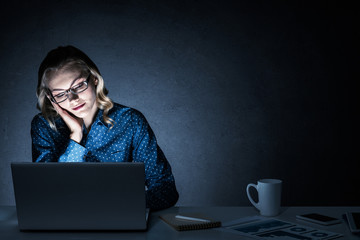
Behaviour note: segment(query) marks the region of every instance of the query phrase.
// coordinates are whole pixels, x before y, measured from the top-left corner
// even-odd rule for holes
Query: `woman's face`
[[[97,110],[96,98],[95,85],[97,85],[97,80],[94,81],[92,77],[89,77],[88,88],[84,91],[77,94],[74,94],[71,92],[65,92],[65,94],[67,93],[67,99],[60,103],[58,103],[60,107],[66,110],[71,113],[75,116],[83,119],[89,117],[93,117]],[[77,86],[87,80],[87,76],[83,76],[80,71],[65,71],[55,75],[48,83],[48,87],[54,97],[57,96],[61,96],[63,93],[71,88],[76,89]]]

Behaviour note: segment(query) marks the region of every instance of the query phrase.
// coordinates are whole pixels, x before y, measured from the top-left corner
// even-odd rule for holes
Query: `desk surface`
[[[104,240],[111,239],[138,239],[149,240],[154,239],[158,240],[165,239],[225,239],[229,240],[234,239],[248,239],[235,234],[213,229],[186,231],[178,232],[168,225],[159,219],[159,215],[166,213],[201,213],[212,218],[221,220],[223,222],[234,220],[242,217],[258,215],[257,210],[252,207],[175,207],[161,211],[151,213],[149,221],[148,230],[144,232],[110,231],[112,232],[90,232],[62,231],[53,232],[49,231],[43,232],[39,231],[33,232],[23,232],[19,231],[17,224],[16,210],[14,206],[0,206],[0,239],[3,240],[23,239],[30,240],[34,239],[39,240],[55,240],[59,239],[64,240],[96,240],[100,239]],[[344,219],[341,224],[330,226],[323,226],[315,225],[302,221],[296,220],[295,215],[300,214],[314,212],[320,213],[342,219],[344,213],[349,211],[360,212],[360,207],[283,207],[280,215],[274,218],[324,230],[336,232],[344,234],[344,237],[337,239],[360,239],[360,236],[351,234]]]

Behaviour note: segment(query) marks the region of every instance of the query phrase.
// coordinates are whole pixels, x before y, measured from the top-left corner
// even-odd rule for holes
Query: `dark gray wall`
[[[160,145],[172,166],[180,196],[179,205],[249,205],[245,192],[246,184],[261,178],[279,178],[284,180],[283,204],[288,205],[356,205],[360,203],[359,191],[358,102],[359,91],[355,87],[355,71],[358,67],[359,59],[355,49],[359,26],[355,26],[356,7],[340,1],[233,1],[166,1],[60,1],[12,1],[1,8],[0,71],[1,102],[0,124],[1,128],[0,147],[0,204],[14,204],[10,166],[10,162],[31,161],[30,121],[37,112],[35,92],[38,66],[48,51],[58,46],[71,44],[83,50],[98,64],[114,101],[133,107],[143,112],[155,132]]]

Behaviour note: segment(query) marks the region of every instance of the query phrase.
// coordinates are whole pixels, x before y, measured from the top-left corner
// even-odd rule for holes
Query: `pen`
[[[176,215],[175,217],[176,219],[185,220],[195,221],[204,222],[211,222],[210,220],[198,218],[184,216],[180,215]]]

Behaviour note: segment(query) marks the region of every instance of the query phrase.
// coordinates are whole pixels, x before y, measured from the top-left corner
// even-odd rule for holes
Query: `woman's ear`
[[[94,80],[94,85],[97,86],[98,84],[98,79],[96,77]]]

